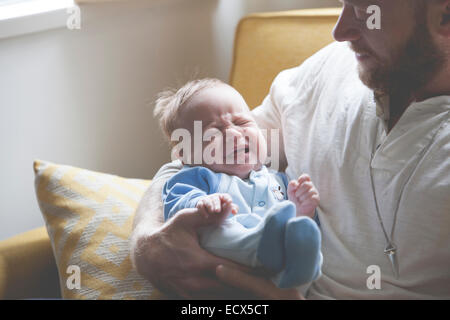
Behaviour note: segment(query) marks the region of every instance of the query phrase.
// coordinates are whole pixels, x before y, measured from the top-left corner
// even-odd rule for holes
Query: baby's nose
[[[234,147],[244,146],[246,142],[245,136],[241,130],[234,128],[230,128],[226,130],[226,143],[229,144]]]
[[[243,132],[238,128],[228,128],[226,131],[225,136],[226,134],[226,140],[229,141],[236,141],[241,142],[242,139],[245,143],[245,136]]]

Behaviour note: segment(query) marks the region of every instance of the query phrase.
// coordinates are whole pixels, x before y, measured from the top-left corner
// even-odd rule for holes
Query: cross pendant
[[[386,247],[384,251],[384,252],[390,260],[395,278],[398,279],[399,277],[399,271],[396,254],[397,250],[396,246],[389,243]]]

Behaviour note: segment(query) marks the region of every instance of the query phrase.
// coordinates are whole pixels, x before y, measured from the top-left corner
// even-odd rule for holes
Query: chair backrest
[[[328,8],[324,9],[313,9],[251,14],[243,18],[238,25],[235,37],[233,63],[230,78],[230,84],[236,88],[244,97],[248,105],[252,108],[260,105],[264,98],[268,93],[273,80],[279,72],[285,69],[300,65],[303,61],[322,48],[333,41],[331,32],[341,12],[341,8]]]

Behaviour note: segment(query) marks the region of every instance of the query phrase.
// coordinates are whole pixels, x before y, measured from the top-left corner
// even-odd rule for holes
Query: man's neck
[[[401,117],[409,106],[414,102],[414,99],[410,96],[412,95],[390,95],[389,100],[389,111],[388,128],[388,132],[390,132],[400,119]]]
[[[409,106],[414,102],[420,102],[434,97],[446,95],[450,95],[450,89],[445,85],[440,87],[431,85],[421,90],[419,90],[415,93],[405,94],[391,94],[389,97],[389,112],[388,129],[389,133],[400,119]]]
[[[448,63],[442,67],[433,79],[432,79],[422,88],[416,91],[413,96],[415,101],[423,101],[434,97],[447,95],[450,96],[450,81],[448,80],[450,77],[450,63]]]

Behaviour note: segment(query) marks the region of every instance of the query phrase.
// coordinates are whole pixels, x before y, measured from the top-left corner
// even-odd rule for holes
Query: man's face
[[[426,11],[426,7],[416,7],[411,3],[417,0],[343,0],[343,11],[333,33],[334,38],[338,41],[348,41],[351,48],[355,53],[358,64],[360,78],[368,87],[383,94],[393,94],[408,95],[415,92],[423,87],[444,63],[443,56],[435,44],[428,30]],[[381,10],[381,29],[370,30],[367,26],[367,21],[370,15],[365,11],[369,5],[377,5]]]

